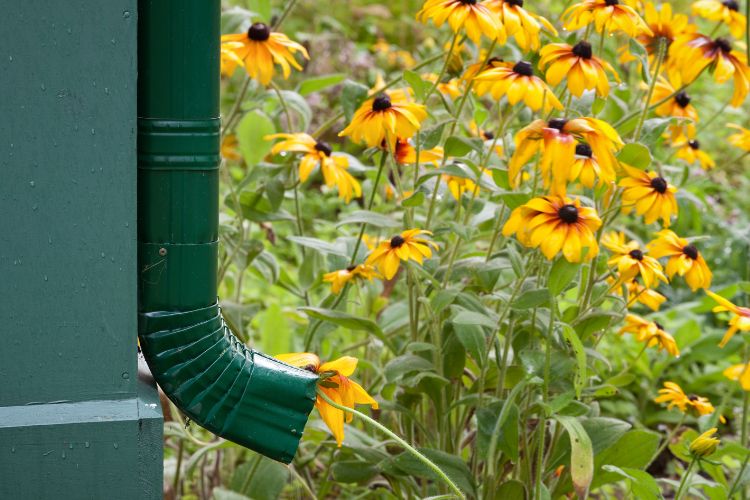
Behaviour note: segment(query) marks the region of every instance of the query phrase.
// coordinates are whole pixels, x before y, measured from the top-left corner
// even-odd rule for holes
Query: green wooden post
[[[155,387],[139,381],[136,351],[137,312],[136,177],[136,64],[137,0],[98,0],[52,1],[4,2],[0,25],[4,40],[0,48],[0,117],[0,317],[0,499],[88,498],[127,499],[162,498],[162,417]]]

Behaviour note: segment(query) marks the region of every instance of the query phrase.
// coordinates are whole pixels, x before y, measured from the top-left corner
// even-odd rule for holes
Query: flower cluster
[[[670,162],[674,156],[686,169],[711,177],[720,167],[702,143],[700,107],[690,86],[704,74],[720,85],[733,81],[729,107],[740,108],[750,92],[750,68],[745,54],[733,39],[744,35],[746,20],[731,1],[701,0],[693,2],[691,16],[674,12],[670,2],[582,0],[565,8],[559,26],[570,34],[563,42],[552,22],[525,7],[523,0],[426,0],[415,16],[418,22],[444,28],[451,41],[444,46],[442,66],[426,68],[410,54],[393,48],[382,38],[368,48],[391,66],[411,69],[386,82],[387,73],[373,72],[374,86],[345,86],[347,102],[343,112],[309,133],[306,121],[295,123],[285,108],[288,132],[266,134],[266,160],[289,172],[296,205],[297,242],[306,238],[296,190],[317,187],[339,209],[344,205],[359,206],[358,230],[345,234],[336,248],[324,241],[325,269],[315,275],[313,287],[325,283],[326,305],[340,305],[351,288],[382,289],[382,301],[401,280],[407,282],[413,342],[418,343],[420,308],[434,299],[426,294],[448,290],[462,249],[468,262],[482,253],[489,263],[499,240],[514,271],[533,264],[540,289],[556,264],[572,266],[581,280],[575,313],[584,316],[608,299],[619,312],[607,311],[625,323],[618,332],[630,334],[643,345],[679,358],[678,342],[659,321],[630,312],[642,305],[656,313],[667,300],[666,285],[684,282],[692,292],[703,290],[718,304],[713,311],[729,317],[729,328],[719,344],[723,348],[737,332],[750,331],[750,311],[709,290],[714,277],[701,251],[701,242],[678,223],[683,185]],[[273,80],[280,73],[285,80],[310,57],[306,48],[263,22],[254,22],[243,33],[223,35],[220,55],[221,73],[228,79],[241,67],[258,88],[275,90],[284,108],[283,93]],[[279,355],[281,360],[321,375],[320,390],[339,405],[378,404],[362,387],[349,379],[357,359],[346,357],[323,365],[314,353]],[[655,401],[698,417],[716,412],[708,398],[685,394],[677,383],[667,380]],[[340,447],[349,415],[319,398],[316,405]],[[639,73],[640,110],[619,109],[619,115],[601,111],[619,104],[622,84]],[[724,374],[750,391],[750,368],[745,364],[728,367]],[[727,139],[730,145],[750,153],[750,131],[732,124],[736,132]],[[468,232],[486,231],[487,224],[494,228],[489,244],[479,243],[467,250]],[[508,297],[489,293],[506,320],[518,289]],[[229,160],[243,157],[236,151],[234,135],[223,136],[222,155]],[[648,116],[653,115],[665,123],[648,141],[644,139]],[[712,34],[702,34],[697,19],[719,23]],[[610,35],[622,42],[617,53],[604,50]],[[715,443],[708,438],[692,452],[704,456]],[[374,216],[395,208],[402,209],[387,223]],[[428,308],[432,328],[444,322]],[[658,147],[671,152],[668,160],[659,160]],[[631,232],[617,216],[641,228]],[[389,234],[368,235],[377,225]],[[591,296],[598,285],[601,292],[594,303]],[[440,209],[451,206],[444,221]],[[362,163],[352,159],[360,152]],[[300,294],[309,300],[307,288]]]

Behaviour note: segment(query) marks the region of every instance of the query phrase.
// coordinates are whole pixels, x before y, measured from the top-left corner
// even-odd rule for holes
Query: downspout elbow
[[[318,375],[290,366],[245,346],[227,327],[217,301],[218,221],[220,120],[219,115],[219,0],[143,0],[139,1],[138,180],[139,338],[143,353],[155,379],[169,399],[194,422],[220,436],[287,464],[292,460],[315,399]]]

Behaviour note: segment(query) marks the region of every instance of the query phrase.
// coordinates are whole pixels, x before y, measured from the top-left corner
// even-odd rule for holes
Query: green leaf
[[[454,316],[451,321],[454,325],[481,326],[487,327],[493,329],[497,327],[497,322],[488,316],[480,313],[463,309]]]
[[[551,269],[548,282],[549,291],[552,295],[556,296],[564,290],[577,275],[580,268],[580,264],[568,262],[565,258],[561,257],[556,260]]]
[[[567,345],[574,351],[576,362],[576,369],[574,377],[574,386],[577,400],[581,398],[581,393],[587,382],[587,376],[586,372],[587,368],[585,349],[575,330],[570,325],[562,324],[562,333]]]
[[[660,438],[659,434],[647,430],[639,429],[626,432],[617,442],[598,453],[596,457],[596,464],[597,470],[603,465],[612,465],[623,468],[643,469],[650,461],[658,446]],[[596,475],[593,486],[597,487],[618,480],[618,475],[610,472],[603,472]]]
[[[477,409],[477,418],[479,435],[480,451],[481,455],[486,457],[492,436],[499,423],[500,433],[497,437],[497,448],[514,461],[519,461],[519,410],[517,405],[511,401],[501,403],[497,402],[486,408],[481,408]],[[503,420],[498,422],[501,417]]]
[[[366,86],[350,80],[345,80],[343,86],[341,93],[341,102],[345,115],[347,121],[351,121],[353,115],[356,110],[367,97],[369,90]]]
[[[434,371],[434,367],[432,363],[423,357],[411,354],[407,354],[395,358],[388,362],[384,369],[385,378],[389,382],[394,382],[400,379],[408,373],[424,371]]]
[[[346,483],[358,483],[368,481],[379,472],[378,466],[357,460],[338,460],[332,466],[333,476],[337,482]]]
[[[593,478],[594,464],[593,451],[591,440],[579,421],[575,417],[561,416],[555,417],[567,431],[569,435],[571,447],[571,459],[570,472],[574,487],[579,498],[586,498]]]
[[[652,161],[652,157],[649,149],[645,145],[638,143],[633,143],[629,144],[626,144],[617,156],[618,161],[639,169],[644,170],[649,167]]]
[[[444,121],[427,129],[422,133],[420,134],[421,140],[421,146],[423,150],[431,149],[439,144],[442,137],[443,132],[445,125],[450,121]]]
[[[236,495],[242,494],[246,496],[227,496],[218,497],[214,489],[214,495],[217,499],[221,498],[227,500],[238,500],[242,498],[250,498],[260,500],[275,500],[281,493],[289,477],[289,471],[284,465],[261,456],[253,454],[250,460],[238,466],[231,478],[230,485]],[[252,479],[247,483],[248,476],[252,473]]]
[[[494,498],[503,499],[524,499],[528,497],[524,483],[520,482],[521,481],[511,479],[500,485]]]
[[[228,489],[221,487],[216,487],[212,492],[212,500],[250,500],[250,498],[246,496]]]
[[[654,144],[663,134],[669,124],[675,120],[671,117],[665,118],[652,118],[645,121],[642,130],[641,137],[641,141],[648,144]]]
[[[480,326],[473,324],[456,324],[454,321],[454,331],[459,341],[476,362],[478,365],[483,366],[486,355],[487,345],[485,333]],[[463,311],[470,314],[477,314],[467,311]]]
[[[550,294],[549,289],[545,288],[537,289],[528,290],[515,299],[511,306],[514,309],[522,310],[523,309],[528,309],[545,305],[549,302]]]
[[[271,141],[265,141],[264,136],[275,133],[275,128],[273,122],[265,114],[257,110],[247,112],[237,126],[236,133],[240,150],[247,165],[252,168],[263,159],[270,150],[272,146]]]
[[[458,157],[464,156],[472,151],[476,151],[481,153],[483,145],[482,139],[472,139],[456,136],[451,136],[446,140],[444,148],[444,153],[446,157],[451,157],[449,156]]]
[[[314,307],[300,307],[299,309],[311,317],[317,319],[330,322],[337,325],[354,330],[363,330],[368,331],[382,337],[382,332],[379,326],[371,320],[365,318],[361,318],[341,311]]]
[[[421,206],[424,202],[425,196],[423,191],[417,191],[407,198],[401,201],[401,205],[404,207],[416,207]]]
[[[458,488],[472,496],[475,496],[476,490],[473,477],[467,465],[460,457],[437,450],[426,448],[419,448],[419,452],[426,456],[429,460],[436,464],[439,468],[455,482]],[[419,477],[429,478],[435,480],[439,480],[437,474],[431,469],[409,452],[402,452],[393,459],[393,463],[401,470],[405,473]]]
[[[279,91],[280,92],[285,103],[290,111],[296,112],[302,120],[301,125],[298,125],[300,129],[307,129],[312,117],[312,111],[306,100],[299,94],[295,92],[286,90]],[[272,92],[267,96],[270,98],[278,98],[276,92]]]
[[[406,70],[403,74],[404,79],[414,91],[416,97],[418,101],[423,101],[425,94],[429,89],[432,84],[423,80],[418,73],[410,70]]]
[[[345,257],[349,257],[346,253],[334,245],[330,243],[316,238],[299,236],[288,236],[287,239],[292,242],[315,250],[323,254],[330,254]]]
[[[309,95],[309,94],[320,91],[335,85],[341,82],[346,78],[346,74],[333,74],[329,75],[325,75],[317,77],[307,78],[298,86],[298,93],[303,96]]]
[[[264,192],[271,206],[271,210],[275,212],[279,209],[284,198],[284,184],[278,179],[274,178],[266,181]]]
[[[661,494],[660,489],[656,481],[651,475],[644,471],[631,468],[621,468],[611,465],[604,465],[602,468],[603,470],[617,474],[627,479],[632,493],[634,497],[640,500],[659,500],[663,498]]]
[[[375,227],[392,228],[401,226],[401,223],[397,222],[385,215],[370,211],[364,210],[360,210],[358,211],[354,211],[343,218],[335,225],[338,227],[347,224],[360,224],[365,223],[371,226]]]

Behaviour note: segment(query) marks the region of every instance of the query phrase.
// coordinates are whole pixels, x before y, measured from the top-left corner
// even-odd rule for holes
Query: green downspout
[[[142,350],[156,381],[174,404],[199,425],[220,436],[287,464],[292,460],[315,399],[317,375],[287,365],[247,347],[226,327],[217,300],[217,288],[220,118],[219,113],[219,80],[220,0],[143,0],[139,1],[138,154],[139,335]]]

